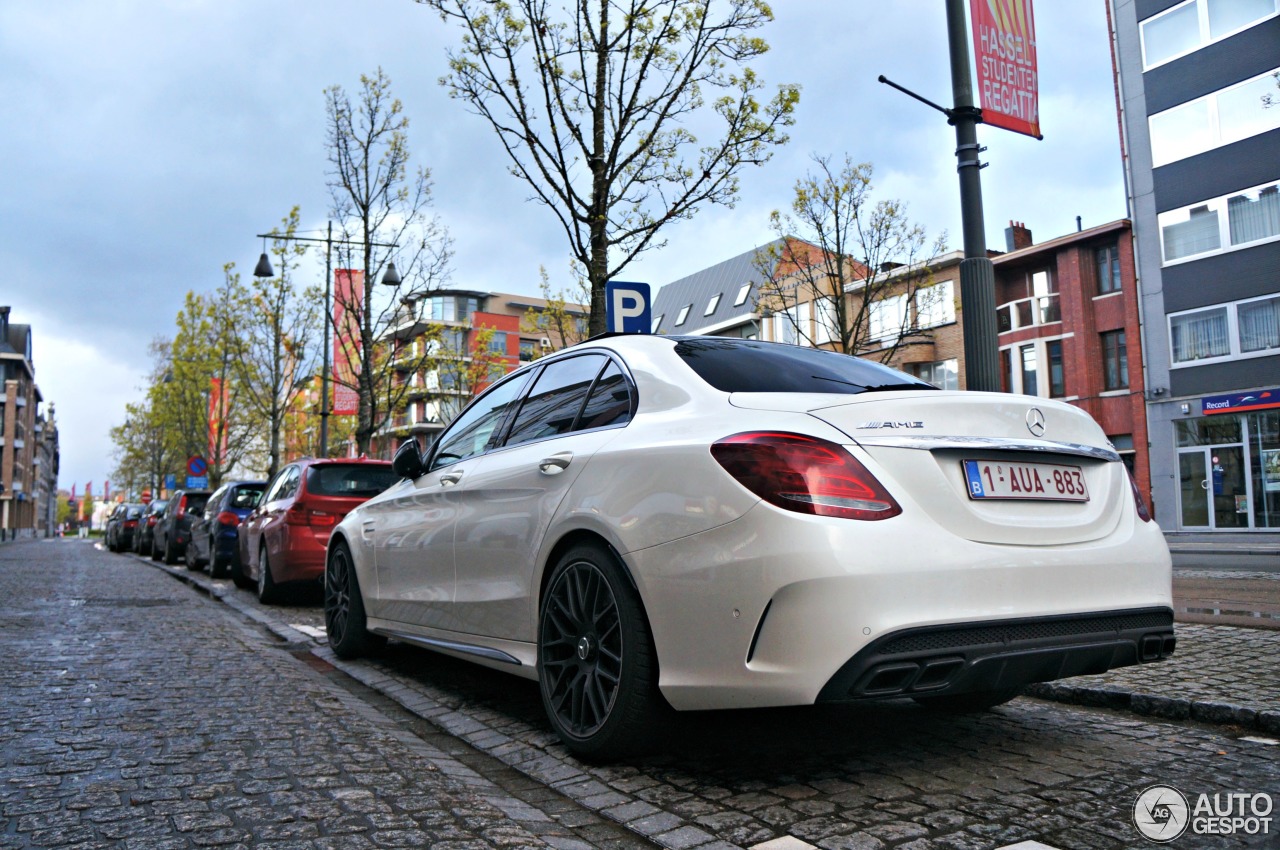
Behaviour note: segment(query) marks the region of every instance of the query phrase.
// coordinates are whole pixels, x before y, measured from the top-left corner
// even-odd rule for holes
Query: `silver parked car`
[[[591,758],[615,757],[643,746],[664,711],[793,705],[908,697],[944,709],[977,710],[1011,699],[1026,684],[1161,659],[1173,651],[1170,554],[1116,452],[1084,410],[1048,399],[995,393],[945,392],[887,367],[826,351],[748,340],[696,337],[613,336],[593,340],[527,366],[488,389],[445,430],[425,458],[408,442],[394,462],[404,480],[354,510],[336,528],[327,550],[325,610],[330,644],[343,658],[369,651],[391,637],[537,680],[551,724],[572,752]]]

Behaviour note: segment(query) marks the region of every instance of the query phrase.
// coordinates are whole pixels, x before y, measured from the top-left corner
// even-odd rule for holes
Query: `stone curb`
[[[1280,734],[1280,711],[1260,711],[1230,704],[1152,695],[1116,688],[1081,687],[1062,683],[1043,683],[1029,686],[1026,690],[1027,695],[1058,702],[1094,707],[1125,710],[1142,716],[1173,720],[1191,720],[1210,724],[1239,726],[1251,731]]]

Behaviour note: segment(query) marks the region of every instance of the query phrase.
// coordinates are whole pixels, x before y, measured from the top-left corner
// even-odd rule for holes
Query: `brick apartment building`
[[[1119,220],[1034,245],[1030,230],[1014,222],[1006,232],[1008,252],[993,259],[996,283],[997,320],[1003,390],[1060,399],[1085,409],[1098,422],[1121,455],[1147,499],[1151,493],[1138,303],[1130,221]]]
[[[10,323],[10,306],[0,306],[0,539],[35,536],[48,536],[52,531],[56,512],[58,461],[57,429],[51,409],[47,420],[40,410],[42,395],[35,381],[32,357],[32,330],[30,325]]]
[[[402,403],[378,436],[380,454],[388,456],[409,436],[421,437],[424,443],[433,439],[474,396],[500,377],[524,364],[585,337],[587,312],[581,305],[566,304],[562,313],[567,325],[562,332],[554,326],[536,327],[525,318],[546,313],[553,307],[544,299],[510,294],[460,290],[437,290],[404,307],[405,320],[395,325],[389,335],[397,388],[406,388]],[[431,339],[439,331],[438,341]]]

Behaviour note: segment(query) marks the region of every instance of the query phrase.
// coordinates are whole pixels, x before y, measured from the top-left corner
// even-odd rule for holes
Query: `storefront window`
[[[1250,437],[1254,524],[1255,528],[1280,528],[1280,411],[1266,411],[1247,415]]]
[[[1175,421],[1176,442],[1179,447],[1240,443],[1242,438],[1240,420],[1237,416],[1226,415]]]

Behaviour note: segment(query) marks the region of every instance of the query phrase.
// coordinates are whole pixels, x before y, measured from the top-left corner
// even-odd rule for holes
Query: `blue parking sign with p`
[[[606,322],[608,331],[616,333],[652,333],[650,285],[643,283],[608,281],[606,285]]]

